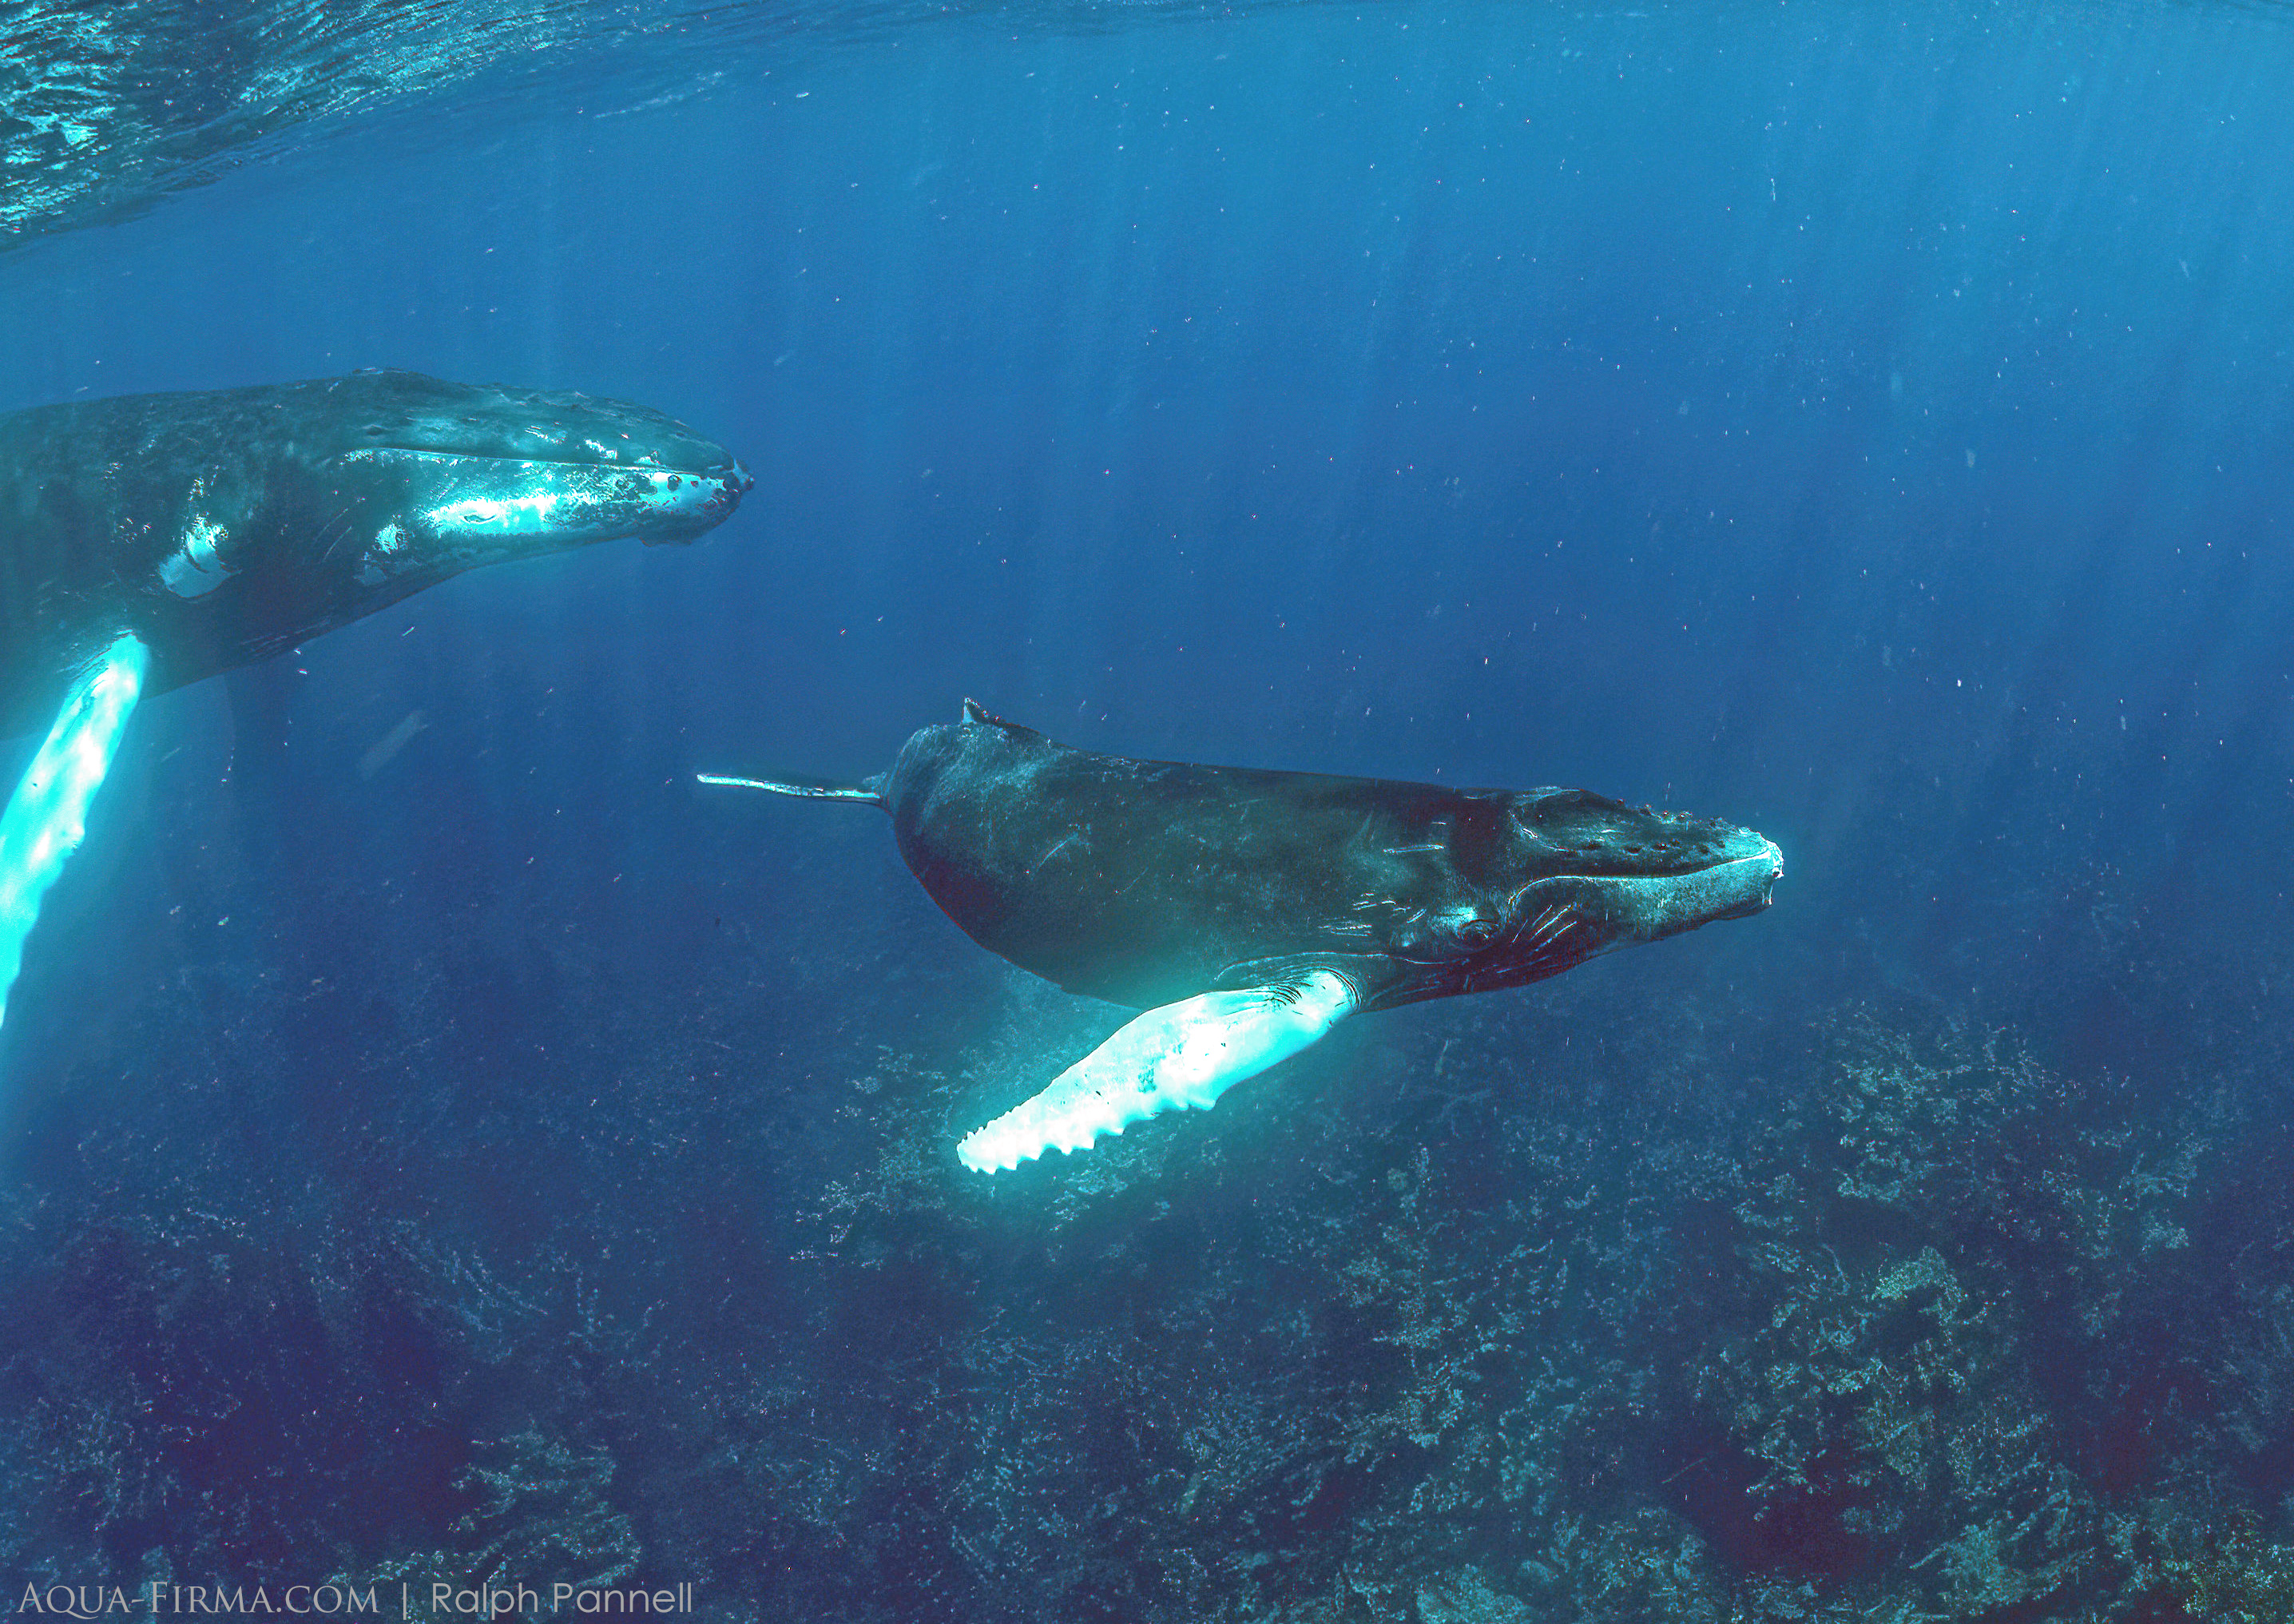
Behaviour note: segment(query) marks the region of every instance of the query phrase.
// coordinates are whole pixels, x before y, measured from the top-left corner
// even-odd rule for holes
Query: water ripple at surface
[[[501,91],[553,79],[610,79],[617,93],[659,94],[693,76],[698,53],[761,52],[776,45],[830,45],[954,16],[1022,17],[1013,8],[980,0],[859,0],[839,5],[749,3],[704,8],[646,0],[274,0],[218,6],[203,0],[0,0],[0,254],[41,235],[130,216],[177,191],[344,127],[366,112],[482,79]],[[1023,13],[1030,29],[1094,29],[1149,17],[1227,14],[1241,8],[1192,0],[1133,0],[1133,4],[1040,4]]]

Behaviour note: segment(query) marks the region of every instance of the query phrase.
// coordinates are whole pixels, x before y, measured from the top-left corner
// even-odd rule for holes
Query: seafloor
[[[36,1125],[45,1176],[8,1196],[5,1569],[45,1582],[169,1579],[694,1582],[704,1617],[812,1620],[2282,1620],[2294,1614],[2294,1184],[2284,1124],[2260,1117],[2278,1047],[2229,1024],[2147,1084],[2062,1081],[2012,1031],[1969,1029],[1914,995],[1837,1005],[1802,1028],[1766,1019],[1753,989],[1672,987],[1694,947],[1652,949],[1533,990],[1367,1018],[1203,1116],[1156,1122],[1098,1151],[984,1180],[956,1167],[949,1140],[1102,1032],[1109,1015],[964,951],[915,898],[874,927],[836,933],[827,914],[754,939],[721,917],[704,980],[678,995],[621,985],[546,917],[520,942],[468,943],[390,992],[387,933],[300,932],[262,969],[226,955],[131,1008]],[[2128,1019],[2173,1005],[2194,1031],[2183,982],[2127,977]],[[560,1010],[550,1042],[500,1029],[500,1009]]]

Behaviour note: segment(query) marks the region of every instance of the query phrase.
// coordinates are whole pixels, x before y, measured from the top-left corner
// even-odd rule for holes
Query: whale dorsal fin
[[[959,723],[990,726],[1016,739],[1042,739],[1045,736],[1038,730],[994,714],[969,697],[964,702]]]
[[[1088,1148],[1102,1133],[1119,1133],[1131,1123],[1167,1111],[1209,1107],[1228,1089],[1315,1042],[1359,1004],[1351,980],[1332,968],[1316,967],[1248,989],[1207,992],[1147,1011],[1127,1024],[1034,1097],[963,1138],[956,1149],[964,1166],[992,1174],[1055,1148],[1066,1152]]]

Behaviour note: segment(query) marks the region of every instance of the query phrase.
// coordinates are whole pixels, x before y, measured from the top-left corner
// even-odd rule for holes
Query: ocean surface
[[[550,1612],[552,1585],[714,1620],[1380,1624],[2284,1620],[2294,1617],[2294,13],[2280,4],[0,4],[0,408],[392,368],[641,400],[734,449],[757,478],[739,514],[691,549],[619,543],[468,574],[272,661],[147,700],[36,933],[0,1032],[0,1606],[148,1617],[333,1582],[412,1617]],[[1091,750],[1476,785],[1574,785],[1756,828],[1785,850],[1773,908],[1519,989],[1363,1016],[1216,1106],[985,1179],[950,1147],[1091,1049],[1130,1012],[1061,992],[972,945],[915,884],[875,812],[704,788],[695,772],[864,778],[966,698]],[[10,786],[37,740],[0,741]]]

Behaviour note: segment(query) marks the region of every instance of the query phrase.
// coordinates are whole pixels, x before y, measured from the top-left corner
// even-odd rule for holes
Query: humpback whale
[[[85,813],[139,698],[262,660],[471,567],[617,538],[687,543],[731,515],[752,480],[729,453],[649,407],[580,395],[454,383],[409,371],[370,371],[343,377],[218,391],[144,395],[32,408],[0,417],[0,738],[48,730],[0,818],[0,1019],[43,896],[81,838]]]
[[[1065,989],[1146,1010],[1039,1092],[958,1143],[963,1164],[991,1174],[1054,1148],[1070,1153],[1162,1111],[1209,1107],[1225,1089],[1314,1043],[1347,1015],[1545,980],[1601,953],[1763,910],[1783,867],[1777,845],[1747,829],[1562,788],[1515,791],[1125,758],[1070,748],[966,702],[958,722],[924,727],[905,743],[890,771],[857,785],[701,774],[700,782],[874,805],[890,814],[899,854],[935,902],[977,943]]]

